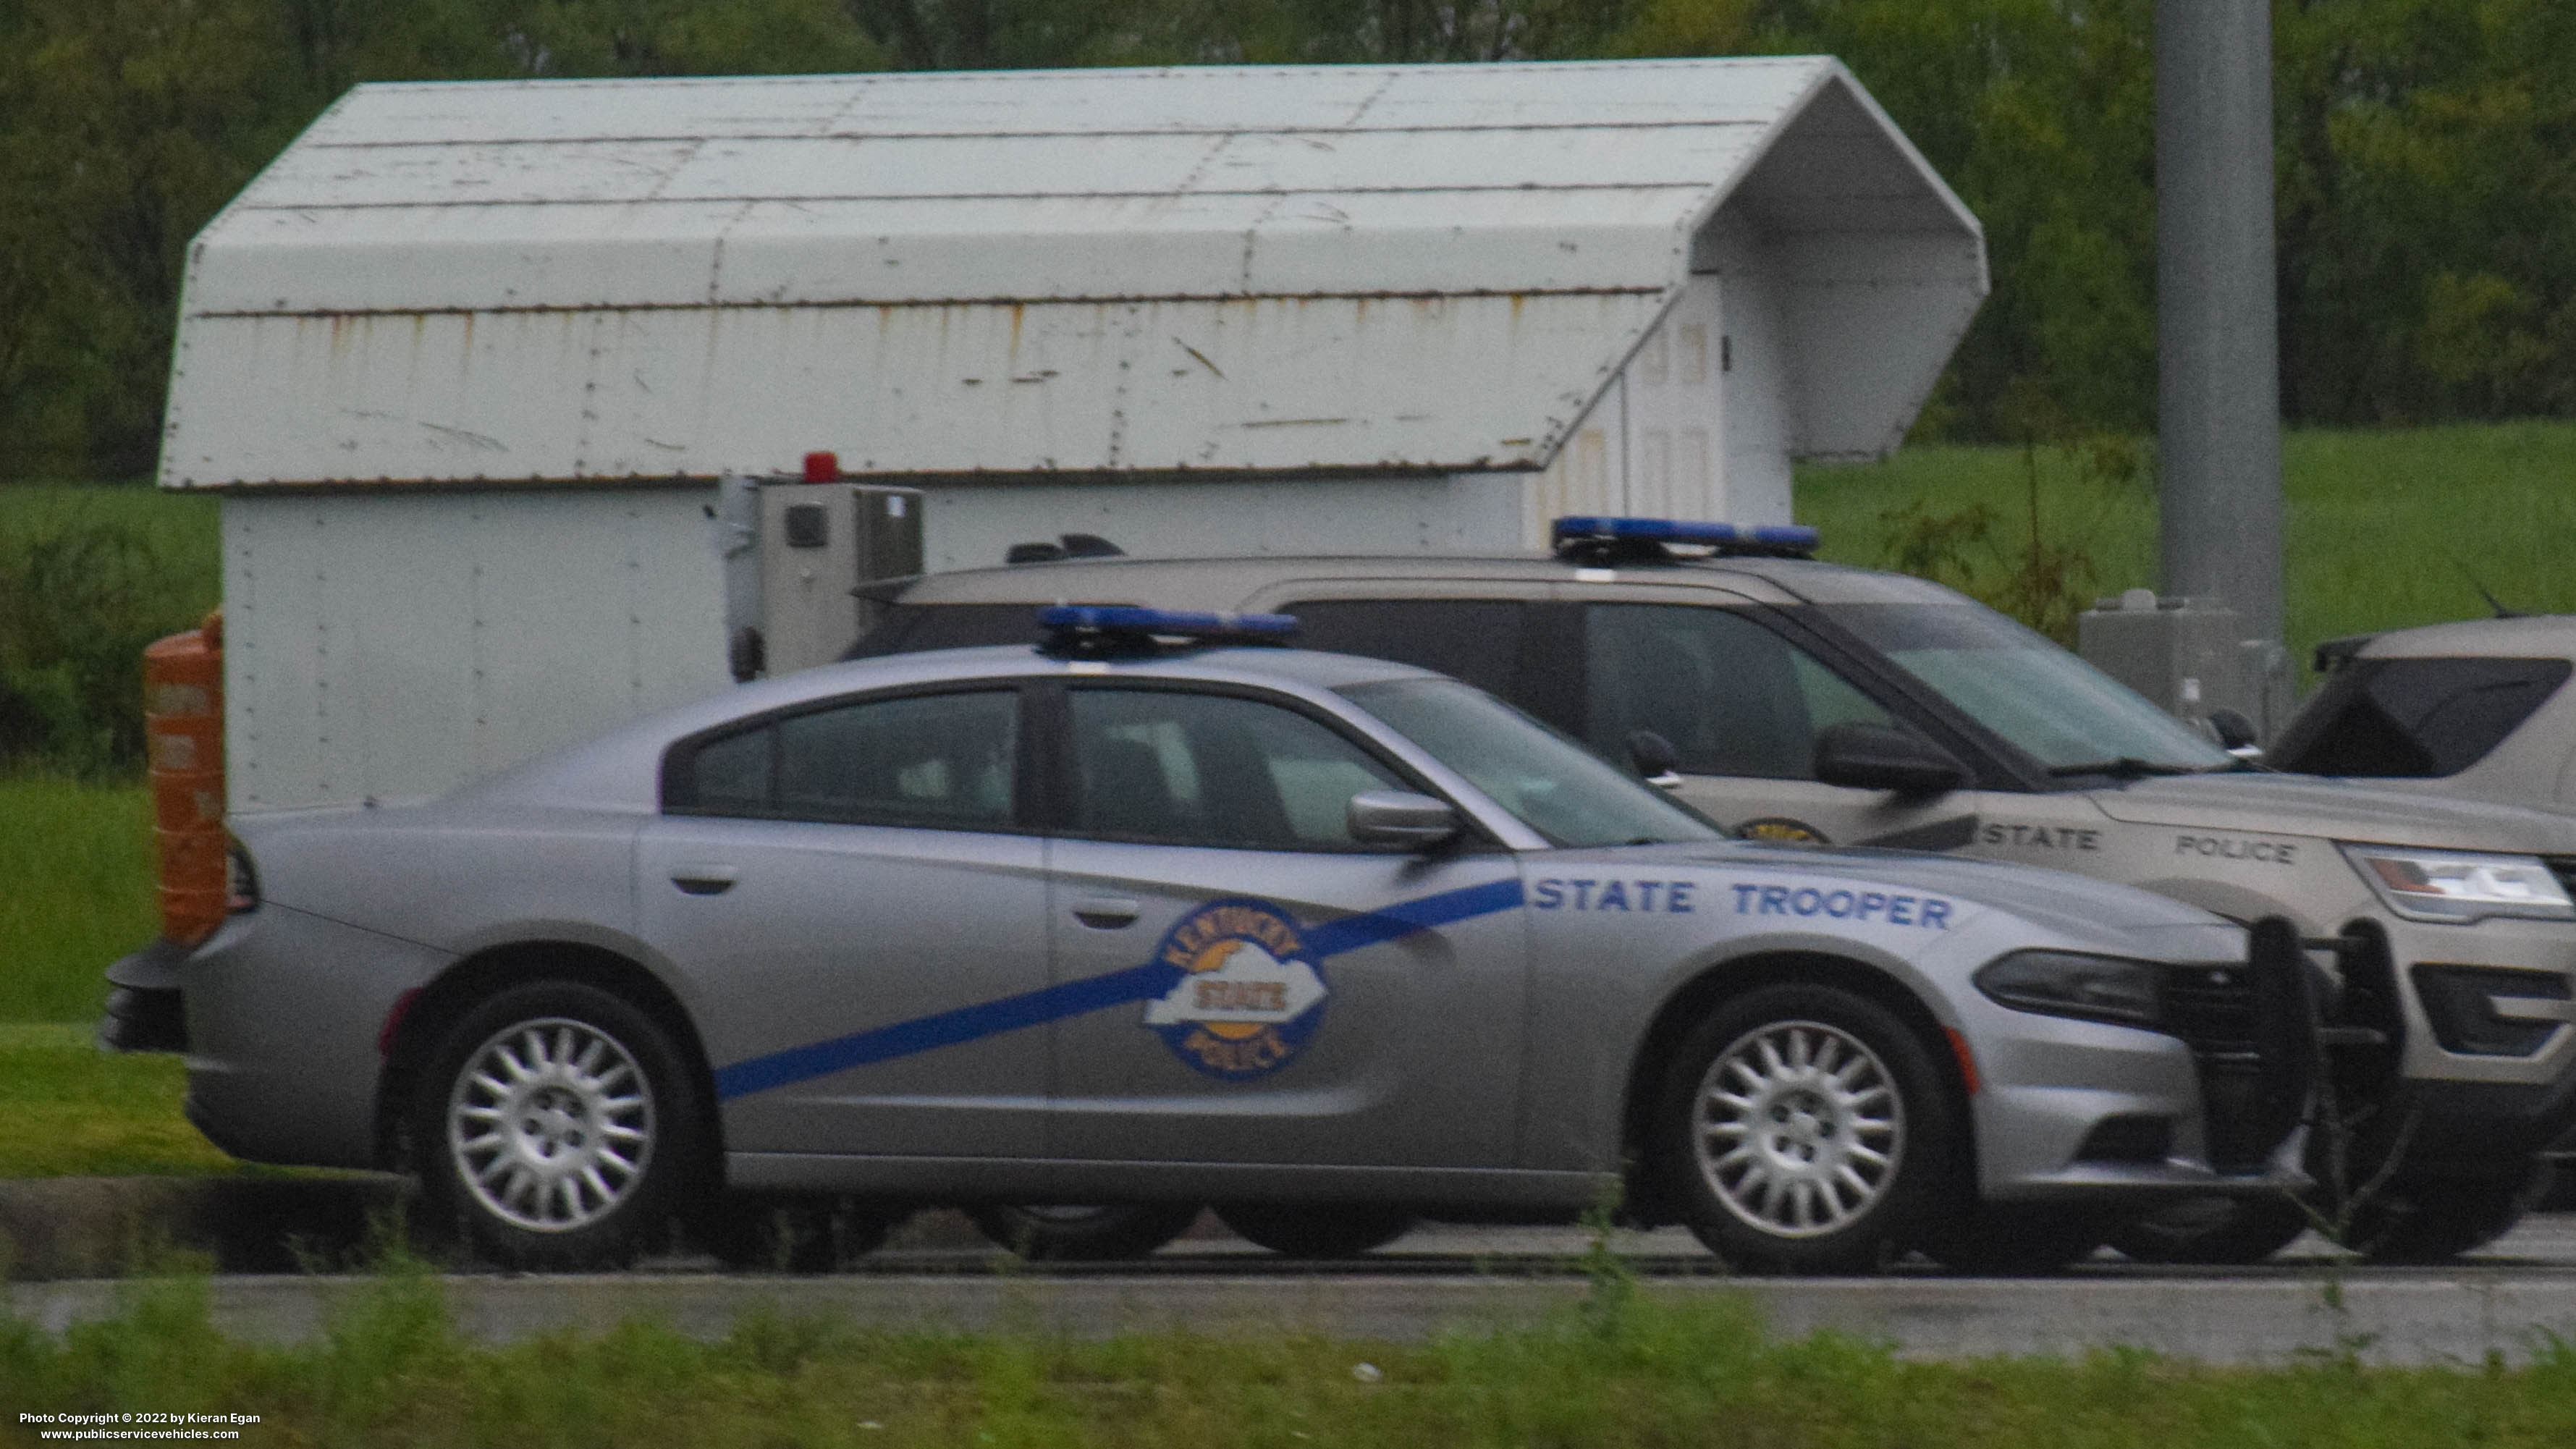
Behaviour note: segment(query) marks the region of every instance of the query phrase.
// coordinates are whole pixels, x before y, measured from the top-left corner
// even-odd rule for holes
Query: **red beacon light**
[[[836,453],[831,451],[814,451],[803,455],[803,481],[810,484],[836,481],[841,475],[841,468]]]

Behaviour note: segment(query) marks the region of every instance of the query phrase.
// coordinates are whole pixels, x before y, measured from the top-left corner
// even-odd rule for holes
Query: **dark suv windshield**
[[[2232,757],[2176,719],[2054,642],[1979,604],[1963,599],[1954,604],[1860,603],[1822,605],[1820,611],[1991,731],[2049,769],[2063,772],[2116,763],[2156,771],[2211,771],[2232,767]]]
[[[2457,774],[2485,757],[2555,693],[2572,671],[2565,659],[2467,658],[2389,658],[2357,660],[2338,673],[2284,731],[2271,760],[2279,768],[2305,773],[2353,777],[2428,778]]]

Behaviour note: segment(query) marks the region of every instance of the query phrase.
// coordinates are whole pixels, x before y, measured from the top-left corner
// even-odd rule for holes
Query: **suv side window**
[[[2453,775],[2479,762],[2547,701],[2572,672],[2568,660],[2540,658],[2409,658],[2361,659],[2346,666],[2284,732],[2268,763],[2291,772],[2354,777],[2421,778]]]
[[[1283,609],[1300,620],[1295,647],[1388,660],[1445,673],[1505,699],[1513,697],[1524,632],[1525,604],[1509,600],[1404,599],[1398,600],[1327,599],[1292,603]]]
[[[865,701],[789,715],[690,746],[666,779],[666,807],[688,813],[973,830],[1013,829],[1019,698],[1016,690],[983,690]]]
[[[1699,606],[1613,603],[1586,606],[1586,738],[1613,759],[1626,759],[1630,734],[1650,729],[1676,746],[1681,771],[1696,774],[1775,779],[1812,779],[1815,736],[1826,726],[1842,723],[1893,725],[1891,715],[1806,651],[1737,611]]]
[[[1360,747],[1312,719],[1284,707],[1240,697],[1175,691],[1084,688],[1070,691],[1072,775],[1068,825],[1073,834],[1167,844],[1284,850],[1355,850],[1364,848],[1347,833],[1347,808],[1352,795],[1372,790],[1412,788]]]

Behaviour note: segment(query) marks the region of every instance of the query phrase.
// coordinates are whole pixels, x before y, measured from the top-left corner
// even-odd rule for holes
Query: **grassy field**
[[[96,1050],[87,1024],[17,1023],[0,1026],[0,1179],[72,1175],[187,1174],[233,1171],[238,1164],[205,1141],[179,1114],[185,1074],[176,1056],[114,1056]]]
[[[1399,1346],[1284,1333],[1239,1337],[1141,1336],[1088,1344],[1015,1333],[951,1336],[865,1332],[827,1321],[749,1319],[724,1340],[701,1344],[651,1322],[486,1348],[456,1335],[433,1279],[399,1274],[313,1346],[274,1349],[223,1339],[206,1322],[201,1285],[138,1286],[122,1318],[74,1329],[59,1345],[22,1324],[0,1325],[0,1402],[15,1411],[258,1414],[244,1444],[466,1445],[852,1449],[888,1446],[1133,1446],[1137,1449],[1448,1449],[1452,1446],[1758,1446],[1762,1449],[2123,1449],[2127,1446],[2561,1446],[2576,1441],[2576,1352],[2556,1347],[2531,1368],[2366,1369],[2336,1358],[2278,1371],[2206,1368],[2120,1351],[2074,1361],[1899,1362],[1883,1350],[1834,1337],[1766,1345],[1747,1306],[1726,1298],[1669,1303],[1611,1292],[1551,1328]],[[0,1424],[0,1442],[35,1442],[31,1425]]]
[[[2531,422],[2366,432],[2292,432],[2283,439],[2288,642],[2303,663],[2316,641],[2342,635],[2483,615],[2478,582],[2514,608],[2532,612],[2576,612],[2576,424]],[[2081,450],[1914,446],[1877,465],[1803,468],[1798,473],[1797,517],[1823,530],[1825,557],[1878,567],[1889,560],[1890,516],[1912,505],[1931,515],[1952,515],[1982,503],[1998,517],[1995,543],[2012,550],[2026,544],[2030,474],[2038,472],[2041,536],[2084,551],[2094,564],[2093,592],[2106,595],[2157,582],[2157,507],[2149,468],[2122,479]]]
[[[14,883],[0,901],[0,1021],[68,1021],[94,1018],[104,994],[100,973],[112,960],[152,940],[159,928],[152,870],[151,814],[143,786],[39,777],[0,782],[0,878]]]

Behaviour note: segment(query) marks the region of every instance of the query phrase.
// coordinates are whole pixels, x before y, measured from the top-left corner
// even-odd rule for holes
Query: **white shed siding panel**
[[[1472,475],[1398,479],[1290,479],[1250,485],[1237,481],[1150,481],[1112,490],[1078,483],[961,483],[929,489],[925,503],[925,566],[933,571],[994,566],[1012,542],[1046,540],[1066,532],[1088,532],[1114,540],[1137,556],[1185,557],[1229,554],[1470,553],[1515,549],[1522,540],[1517,495],[1487,478]]]
[[[224,500],[229,808],[241,812],[422,796],[590,736],[611,724],[729,687],[722,669],[722,602],[702,489],[609,489],[576,493],[242,495]]]
[[[224,437],[222,456],[164,451],[171,481],[348,478],[353,458],[376,477],[445,481],[653,477],[790,470],[804,451],[830,447],[854,470],[931,473],[1210,469],[1302,472],[1319,466],[1442,471],[1538,466],[1604,379],[1582,369],[1607,337],[1641,335],[1661,301],[1650,293],[1494,297],[670,310],[201,319],[196,346],[237,360],[221,368],[190,367],[173,418],[303,419],[298,427],[181,430],[184,438]],[[1478,408],[1456,406],[1458,378],[1476,379]]]

